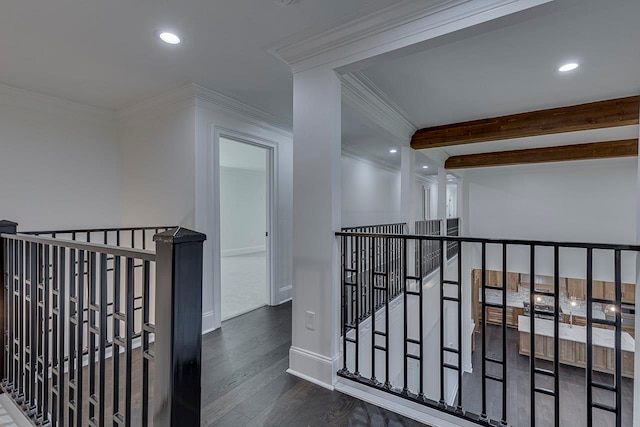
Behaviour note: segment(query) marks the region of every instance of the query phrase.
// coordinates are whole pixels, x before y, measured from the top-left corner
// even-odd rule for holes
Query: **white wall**
[[[266,251],[265,240],[265,232],[267,228],[266,204],[267,177],[265,171],[259,171],[235,168],[221,167],[220,174],[221,226],[221,247],[223,256],[232,256],[256,252]]]
[[[267,115],[249,107],[194,85],[186,85],[176,90],[130,107],[121,113],[121,139],[124,193],[123,198],[124,221],[128,224],[150,223],[183,226],[205,233],[203,283],[203,330],[208,331],[220,326],[221,320],[218,307],[220,300],[220,214],[218,200],[219,166],[217,139],[221,134],[239,139],[258,140],[274,145],[278,187],[274,198],[275,226],[272,230],[272,239],[276,244],[273,254],[275,261],[273,272],[274,291],[270,303],[280,303],[291,296],[291,261],[292,157],[291,134],[278,127],[266,124]]]
[[[121,133],[121,147],[123,170],[123,222],[128,225],[178,225],[193,229],[195,224],[195,108],[192,103],[174,104],[172,108],[146,111],[122,118]]]
[[[361,225],[395,223],[402,222],[402,218],[400,210],[400,171],[388,169],[364,159],[357,158],[343,153],[342,158],[342,226],[345,227]]]
[[[636,194],[637,162],[636,158],[614,159],[477,169],[466,171],[464,189],[467,202],[467,232],[474,237],[534,239],[539,240],[592,242],[601,243],[634,243],[636,234]],[[584,251],[561,251],[561,275],[567,277],[584,277],[585,265]],[[612,280],[612,255],[595,253],[594,279]],[[515,247],[510,250],[509,271],[528,272],[528,249]],[[537,266],[539,274],[552,274],[552,250],[540,249],[537,254],[538,258]],[[623,256],[623,281],[635,282],[635,269],[634,260]],[[489,256],[488,265],[500,266],[500,256]]]
[[[111,114],[89,107],[0,85],[0,219],[8,219],[19,223],[19,230],[100,226],[118,226],[121,221],[121,169],[116,124]]]
[[[196,97],[195,122],[195,228],[208,235],[204,248],[205,269],[204,273],[205,293],[203,297],[204,320],[203,329],[210,330],[220,326],[221,320],[218,304],[220,300],[220,261],[221,247],[219,223],[220,215],[217,190],[220,177],[217,168],[212,166],[219,164],[219,150],[217,146],[219,138],[227,138],[263,144],[272,148],[274,155],[274,195],[271,200],[273,204],[273,226],[271,232],[272,256],[274,260],[274,266],[271,278],[274,288],[269,300],[269,304],[277,304],[290,298],[292,294],[292,200],[293,149],[291,133],[278,127],[272,126],[261,119],[263,114],[243,105],[235,105],[235,109],[226,108],[215,102],[209,102],[206,95]]]

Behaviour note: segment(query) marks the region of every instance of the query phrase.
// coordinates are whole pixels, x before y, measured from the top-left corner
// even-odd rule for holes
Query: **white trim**
[[[195,94],[192,84],[186,84],[167,91],[160,94],[120,109],[117,113],[120,120],[124,122],[143,118],[156,116],[167,113],[176,111],[182,108],[195,105]]]
[[[370,120],[378,125],[403,142],[409,141],[417,129],[407,118],[407,114],[365,75],[361,72],[355,72],[341,76],[343,101],[359,110],[367,116]]]
[[[292,300],[293,289],[293,285],[290,285],[286,286],[280,287],[279,292],[279,304]]]
[[[221,257],[230,257],[250,254],[262,252],[266,251],[266,245],[259,245],[257,246],[240,248],[224,250],[221,251]]]
[[[289,352],[289,369],[286,371],[291,374],[314,383],[330,390],[333,390],[333,385],[337,379],[336,373],[338,369],[338,365],[340,354],[336,355],[333,359],[295,346],[291,346]]]
[[[347,146],[343,145],[341,154],[345,157],[349,158],[377,167],[393,172],[399,172],[400,170],[399,165],[395,165],[391,163],[383,161],[375,157],[371,156],[366,156],[367,152],[358,152],[354,151]]]
[[[277,279],[275,258],[279,251],[278,207],[279,193],[278,175],[279,167],[278,159],[279,155],[278,143],[269,140],[211,124],[211,138],[208,142],[211,155],[207,164],[209,183],[205,187],[208,191],[203,198],[212,204],[213,218],[209,224],[210,230],[204,232],[212,237],[213,289],[213,311],[214,315],[213,328],[219,328],[222,322],[221,313],[221,277],[220,260],[222,253],[220,238],[220,177],[219,154],[220,138],[225,138],[260,147],[268,151],[269,164],[268,177],[270,190],[268,199],[270,204],[268,208],[269,238],[267,243],[268,295],[268,305],[276,305],[280,303],[280,290],[276,288]]]
[[[298,372],[293,370],[289,367],[285,372],[289,374],[297,377],[322,387],[331,391],[334,391],[334,387],[328,384],[321,382],[314,378],[304,374]]]
[[[471,422],[455,416],[407,400],[401,397],[354,382],[340,378],[333,389],[340,392],[399,414],[433,427],[477,427],[477,424]]]
[[[214,311],[208,311],[210,312],[203,313],[202,325],[203,335],[213,331],[218,328],[215,325],[214,315]]]
[[[235,99],[194,83],[188,83],[158,95],[126,107],[117,112],[117,116],[123,121],[156,115],[177,110],[186,106],[196,106],[215,111],[233,115],[244,122],[290,137],[292,136],[292,123],[282,119]]]
[[[60,115],[71,118],[102,122],[109,124],[115,124],[116,120],[116,114],[111,110],[83,104],[57,97],[17,88],[4,84],[0,84],[0,105],[15,106],[48,113]]]
[[[335,69],[426,41],[442,35],[450,33],[549,2],[554,0],[446,0],[426,8],[423,1],[416,0],[403,2],[363,15],[358,18],[348,17],[349,21],[315,34],[301,34],[291,37],[268,50],[289,65],[294,73],[324,65],[329,65]]]
[[[284,120],[250,105],[197,84],[191,84],[196,99],[203,102],[197,104],[204,108],[216,106],[222,109],[226,112],[231,112],[240,118],[247,122],[274,132],[290,137],[292,136],[292,129],[293,125],[291,120]]]

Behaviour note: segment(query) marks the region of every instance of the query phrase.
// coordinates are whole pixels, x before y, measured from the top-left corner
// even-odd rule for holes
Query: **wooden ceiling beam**
[[[629,97],[595,102],[573,106],[563,107],[472,121],[420,129],[412,136],[411,147],[415,149],[422,149],[517,138],[596,129],[638,124],[640,116],[640,96]]]
[[[590,143],[562,146],[507,151],[455,156],[449,157],[445,163],[445,169],[457,169],[502,166],[512,165],[569,161],[638,156],[638,140],[634,139],[624,140]]]

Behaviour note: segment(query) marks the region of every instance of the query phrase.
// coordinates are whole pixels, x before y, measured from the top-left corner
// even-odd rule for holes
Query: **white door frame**
[[[267,175],[268,183],[267,230],[269,234],[267,241],[267,280],[268,294],[267,303],[272,306],[279,304],[279,291],[276,287],[274,261],[278,246],[277,214],[278,184],[277,174],[278,168],[278,144],[273,141],[218,126],[212,125],[212,166],[213,220],[213,234],[211,238],[213,242],[213,307],[215,328],[221,324],[221,265],[220,218],[220,139],[223,138],[267,149],[268,169]]]

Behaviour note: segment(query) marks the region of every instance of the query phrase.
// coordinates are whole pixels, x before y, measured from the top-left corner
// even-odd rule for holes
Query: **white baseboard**
[[[407,417],[430,426],[437,427],[477,427],[477,424],[471,422],[455,416],[427,407],[392,394],[341,378],[336,384],[334,388],[335,390]]]
[[[339,354],[333,359],[316,353],[292,346],[289,352],[289,368],[286,372],[306,380],[330,390],[334,390],[334,384],[337,379],[336,373],[339,359]]]
[[[260,245],[258,246],[248,247],[233,249],[224,250],[220,253],[222,257],[228,257],[237,256],[255,253],[264,252],[266,251],[266,245]]]
[[[207,333],[211,332],[219,328],[219,327],[220,326],[216,327],[214,317],[214,312],[212,311],[208,311],[210,312],[203,313],[202,324],[202,333],[203,335]]]
[[[317,379],[310,377],[306,375],[293,370],[290,368],[285,371],[289,374],[295,376],[304,380],[312,383],[327,389],[333,391],[334,387],[322,382],[317,380]]]
[[[292,290],[293,286],[291,285],[287,285],[289,286],[281,287],[279,290],[279,295],[278,300],[279,298],[279,304],[281,304],[287,301],[292,299]]]

